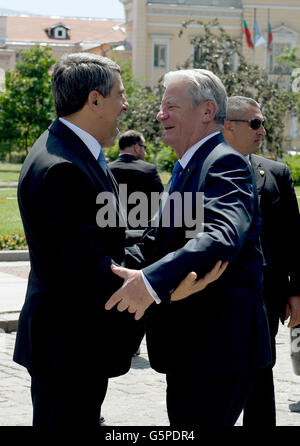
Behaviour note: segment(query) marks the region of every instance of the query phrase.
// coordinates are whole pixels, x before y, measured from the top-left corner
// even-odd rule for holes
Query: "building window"
[[[296,115],[291,115],[290,135],[291,139],[297,139],[298,137],[298,116]]]
[[[193,62],[195,67],[196,65],[196,67],[200,64],[201,60],[201,53],[202,55],[201,48],[198,46],[199,47],[195,46],[194,46],[193,51]]]
[[[161,44],[155,44],[154,47],[154,67],[166,68],[167,66],[167,45]]]
[[[273,50],[271,54],[270,52],[270,72],[274,74],[291,74],[291,67],[287,64],[280,63],[277,59],[277,57],[286,51],[290,51],[292,47],[290,43],[274,43],[273,46]]]
[[[291,68],[286,64],[280,64],[276,57],[285,52],[285,50],[289,51],[298,44],[298,33],[292,29],[283,24],[277,28],[273,28],[273,37],[272,52],[267,54],[267,65],[271,74],[275,74],[284,75],[291,73]]]
[[[1,68],[0,69],[0,91],[4,92],[5,90],[5,70]]]
[[[61,39],[66,39],[67,35],[66,33],[66,29],[61,27],[58,27],[53,30],[54,32],[54,38]]]

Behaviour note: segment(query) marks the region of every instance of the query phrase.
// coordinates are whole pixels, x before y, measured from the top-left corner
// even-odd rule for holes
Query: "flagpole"
[[[268,14],[267,35],[266,53],[266,62],[268,73],[270,70],[270,64],[269,47],[269,34],[270,16],[270,8],[268,8]]]
[[[254,46],[253,51],[253,65],[255,65],[255,49],[256,33],[255,27],[256,15],[256,8],[254,8],[254,13],[253,30],[253,40],[252,38]]]
[[[241,26],[242,24],[241,29],[241,52],[243,55],[243,29],[244,13],[244,7],[242,10],[242,19]]]

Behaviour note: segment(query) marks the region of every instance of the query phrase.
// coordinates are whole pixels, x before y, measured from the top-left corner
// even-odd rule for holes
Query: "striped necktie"
[[[170,192],[173,191],[177,181],[180,175],[183,170],[183,168],[178,160],[175,164],[175,165],[172,172],[172,180],[171,185]]]
[[[107,175],[106,166],[106,162],[104,154],[102,149],[101,149],[98,157],[97,160],[100,166],[106,175]]]

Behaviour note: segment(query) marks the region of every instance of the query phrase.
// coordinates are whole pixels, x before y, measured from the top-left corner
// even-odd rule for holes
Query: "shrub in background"
[[[288,166],[291,173],[292,178],[295,184],[296,185],[300,185],[300,155],[296,155],[292,156],[287,155],[284,159],[284,161]]]

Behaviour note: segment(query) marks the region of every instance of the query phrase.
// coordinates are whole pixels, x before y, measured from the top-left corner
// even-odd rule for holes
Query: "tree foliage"
[[[187,59],[183,66],[178,68],[185,68],[189,67],[209,69],[221,78],[227,91],[228,96],[237,95],[250,96],[260,103],[261,107],[266,118],[266,124],[265,126],[267,133],[265,140],[265,151],[272,153],[276,157],[282,155],[283,146],[285,142],[284,131],[287,115],[287,113],[296,111],[296,105],[295,98],[290,95],[287,88],[283,88],[279,83],[269,79],[268,76],[259,66],[248,64],[241,51],[241,45],[239,41],[228,34],[219,24],[217,20],[206,23],[195,20],[189,20],[183,24],[180,34],[181,36],[190,23],[197,23],[203,26],[203,31],[192,38],[190,43],[194,46],[196,57],[193,55]],[[234,62],[236,58],[236,67]]]
[[[129,63],[121,63],[122,74],[122,78],[125,89],[128,102],[130,107],[128,112],[122,114],[120,129],[121,132],[131,129],[142,132],[146,140],[156,144],[160,143],[162,136],[162,129],[160,123],[155,119],[160,107],[160,96],[156,92],[152,92],[148,89],[143,87],[138,79],[134,77],[131,69]]]
[[[28,50],[21,50],[18,54],[18,60],[15,70],[9,70],[6,74],[6,87],[4,92],[0,93],[0,147],[4,150],[10,152],[13,150],[23,151],[27,152],[37,138],[48,126],[53,119],[55,114],[53,100],[51,92],[51,77],[49,71],[55,61],[52,55],[52,49],[49,47],[41,47],[37,45],[32,49]]]

